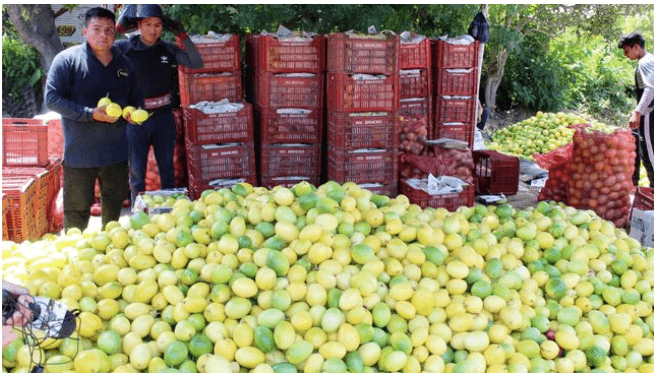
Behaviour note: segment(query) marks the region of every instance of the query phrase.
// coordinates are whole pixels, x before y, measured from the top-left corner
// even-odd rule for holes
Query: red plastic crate
[[[364,116],[350,113],[337,112],[333,111],[328,114],[327,128],[329,145],[336,148],[358,149],[367,148],[374,148],[393,149],[397,147],[399,134],[397,127],[397,116],[395,112],[391,112],[386,115]]]
[[[474,198],[475,188],[472,186],[467,186],[462,192],[458,193],[435,195],[430,195],[425,191],[411,187],[405,180],[401,180],[399,186],[399,193],[404,195],[409,198],[410,203],[419,205],[423,209],[427,207],[440,208],[444,208],[451,212],[456,211],[460,206],[472,207],[474,204]]]
[[[222,178],[242,177],[256,174],[255,156],[254,149],[254,142],[217,145],[193,145],[187,140],[186,148],[187,150],[187,164],[189,176],[189,181],[194,180],[210,180]]]
[[[317,187],[320,183],[320,179],[319,176],[314,176],[307,179],[303,178],[285,177],[264,177],[262,176],[260,180],[261,187],[265,187],[270,189],[277,186],[281,186],[291,188],[295,185],[301,182],[305,181]]]
[[[289,40],[279,39],[271,35],[255,35],[249,34],[246,38],[246,52],[249,68],[275,73],[305,72],[316,73],[325,71],[326,65],[325,55],[326,47],[326,38],[323,36],[318,36],[306,41]]]
[[[392,182],[394,183],[383,185],[379,185],[369,186],[366,184],[359,185],[375,194],[384,195],[392,198],[397,196],[398,192],[398,182]]]
[[[219,101],[227,98],[231,102],[241,102],[243,98],[242,79],[240,71],[236,71],[229,74],[189,73],[182,70],[179,71],[180,98],[181,104],[186,106],[194,104],[201,101]]]
[[[14,167],[3,167],[2,171],[3,177],[3,183],[10,182],[27,178],[33,178],[35,181],[37,194],[34,200],[34,219],[36,223],[36,230],[38,234],[45,234],[48,229],[48,214],[50,207],[50,201],[54,196],[53,192],[55,187],[54,176],[51,171],[45,168],[35,167],[24,167],[20,168]]]
[[[37,186],[35,180],[32,178],[25,177],[13,179],[7,179],[3,176],[2,187],[3,193],[7,195],[7,225],[8,235],[7,239],[19,243],[27,239],[34,240],[37,236],[35,216],[35,202],[37,199]]]
[[[476,189],[476,193],[481,194],[498,194],[513,195],[518,192],[520,165],[519,158],[502,154],[494,151],[486,150],[473,151],[473,158],[475,163]]]
[[[409,98],[428,97],[432,95],[432,91],[431,87],[432,73],[431,69],[421,69],[418,74],[404,74],[400,73],[400,98]]]
[[[436,139],[441,138],[447,138],[464,141],[467,143],[468,147],[472,149],[474,144],[474,129],[475,125],[470,123],[466,123],[457,125],[446,125],[442,123],[435,122],[434,130],[432,134]]]
[[[397,73],[399,57],[399,36],[393,36],[386,39],[360,38],[353,36],[349,36],[344,33],[333,33],[328,35],[327,52],[327,70],[334,72],[383,74],[388,75]]]
[[[437,95],[460,96],[471,96],[476,97],[478,89],[478,72],[477,68],[470,68],[466,69],[437,69],[435,76],[436,87],[435,92]]]
[[[327,77],[327,103],[330,110],[345,112],[377,112],[394,111],[399,108],[399,74],[390,75],[385,80],[377,79],[357,80],[345,73],[328,72]]]
[[[654,188],[642,187],[638,186],[636,189],[632,206],[632,210],[634,208],[646,211],[654,210]]]
[[[328,179],[341,183],[351,181],[357,183],[373,183],[390,184],[397,181],[398,170],[397,167],[397,154],[396,150],[388,150],[366,151],[358,152],[333,148],[330,146],[328,153]]]
[[[400,42],[399,65],[399,69],[429,68],[431,65],[431,47],[429,38],[424,38],[420,43],[406,43]]]
[[[285,143],[318,143],[322,141],[323,123],[324,121],[322,108],[311,109],[309,113],[305,114],[300,114],[278,113],[277,109],[265,108],[257,108],[256,115],[259,136],[262,144]]]
[[[214,182],[211,180],[194,180],[189,182],[188,190],[189,196],[191,200],[195,200],[199,199],[203,191],[208,190],[217,190],[223,188],[230,188],[231,190],[232,185],[226,184],[221,184],[218,182]],[[246,182],[254,186],[258,185],[257,184],[257,179],[256,174],[240,177],[230,177],[230,179],[240,179],[244,182]]]
[[[254,75],[255,83],[255,101],[257,106],[267,108],[306,108],[310,109],[323,107],[324,91],[324,74],[318,73],[311,77],[291,77],[274,74],[267,72],[259,71]]]
[[[290,177],[294,176],[311,177],[320,177],[321,165],[321,154],[322,150],[320,144],[262,144],[260,150],[260,177]]]
[[[235,142],[244,142],[254,140],[254,132],[252,104],[248,103],[244,103],[245,106],[237,112],[216,113],[206,114],[199,110],[185,106],[183,106],[184,124],[186,138],[194,144],[215,144]]]
[[[475,41],[468,45],[457,45],[448,43],[442,40],[431,40],[432,48],[432,66],[435,68],[476,68],[478,64],[479,41]]]
[[[240,38],[237,34],[233,34],[228,40],[223,42],[219,41],[203,43],[194,43],[203,61],[203,67],[198,69],[192,69],[179,65],[180,70],[186,73],[207,73],[211,72],[238,71],[241,69],[241,53]],[[180,48],[184,49],[183,44],[177,44]]]
[[[435,110],[435,116],[434,121],[444,123],[460,122],[463,123],[473,123],[476,109],[476,98],[472,98],[460,99],[452,97],[453,98],[445,98],[442,96],[438,96],[434,104]]]
[[[46,166],[48,162],[48,126],[43,124],[41,120],[33,119],[7,118],[2,118],[2,145],[3,165],[38,166]]]

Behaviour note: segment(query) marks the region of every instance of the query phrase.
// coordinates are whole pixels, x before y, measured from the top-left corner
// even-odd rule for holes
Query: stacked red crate
[[[432,97],[433,91],[431,61],[431,51],[430,40],[426,37],[403,33],[401,36],[399,62],[400,76],[400,109],[399,113],[402,118],[399,127],[406,122],[414,124],[424,122],[428,132],[428,137],[431,137],[432,111]]]
[[[376,193],[393,196],[397,195],[398,157],[398,132],[397,121],[400,104],[400,82],[399,65],[400,46],[399,37],[395,36],[388,37],[365,35],[353,35],[346,33],[333,33],[328,36],[327,41],[328,54],[327,67],[327,179],[341,183],[352,181]],[[406,89],[418,92],[427,88],[409,85]]]
[[[185,151],[189,193],[192,200],[198,198],[205,189],[226,187],[222,183],[250,182],[256,185],[256,176],[254,146],[254,115],[252,104],[243,102],[240,38],[236,35],[197,36],[194,42],[203,60],[204,66],[200,69],[191,69],[179,66],[180,97],[183,110],[179,119],[183,126],[184,144],[178,148]],[[217,105],[222,100],[227,100],[229,104]]]
[[[432,51],[432,63],[434,75],[433,81],[435,86],[434,90],[435,98],[433,105],[434,112],[434,123],[433,134],[434,138],[448,138],[465,141],[472,149],[474,141],[475,114],[478,92],[478,60],[479,42],[456,44],[461,42],[462,38],[457,38],[458,42],[447,40],[437,39],[431,41]]]
[[[38,119],[25,119],[3,118],[3,145],[2,190],[7,199],[3,203],[3,213],[6,217],[6,239],[18,242],[37,239],[50,231],[49,226],[51,204],[54,200],[60,187],[61,177],[61,159],[53,158],[48,158],[48,126]]]
[[[280,185],[290,187],[303,180],[317,186],[320,181],[322,146],[321,146],[324,117],[325,43],[325,36],[303,36],[279,37],[272,35],[257,35],[251,34],[246,37],[246,51],[248,70],[247,98],[256,103],[255,117],[258,163],[258,175],[262,186],[269,188]]]

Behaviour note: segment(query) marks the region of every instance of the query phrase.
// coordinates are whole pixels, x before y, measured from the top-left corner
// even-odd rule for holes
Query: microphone
[[[27,305],[32,314],[31,321],[25,324],[24,327],[32,329],[37,329],[45,332],[45,337],[60,339],[68,337],[73,333],[76,327],[76,317],[63,303],[44,297],[32,297],[33,301]],[[3,288],[2,299],[3,323],[12,316],[14,312],[18,309],[18,298]]]

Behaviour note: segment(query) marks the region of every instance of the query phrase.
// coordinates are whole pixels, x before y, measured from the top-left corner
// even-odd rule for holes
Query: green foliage
[[[606,123],[619,124],[625,124],[635,106],[635,101],[632,97],[634,82],[635,63],[625,58],[622,50],[617,48],[616,43],[607,45],[601,37],[595,37],[585,41],[580,41],[569,34],[564,34],[553,41],[550,51],[550,55],[566,67],[567,99],[571,108],[576,108],[585,113],[592,115]]]
[[[558,111],[566,106],[567,102],[564,96],[565,86],[561,79],[566,76],[565,68],[550,55],[545,53],[541,44],[536,36],[532,35],[527,37],[507,60],[505,73],[502,83],[498,89],[498,106],[502,109],[509,109],[512,103],[516,103],[524,108],[536,111],[540,110],[550,112]],[[545,38],[541,36],[541,41]]]
[[[34,48],[23,44],[20,40],[6,36],[2,38],[2,95],[13,97],[17,102],[22,102],[21,93],[27,86],[32,87],[38,95],[41,91],[41,80],[45,77],[45,73],[40,63],[40,55]]]

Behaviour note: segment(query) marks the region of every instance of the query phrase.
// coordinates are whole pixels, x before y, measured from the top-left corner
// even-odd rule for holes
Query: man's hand
[[[117,119],[118,121],[118,117],[112,117],[106,114],[106,110],[104,109],[107,107],[98,107],[93,109],[93,113],[92,116],[93,120],[100,122],[109,123],[114,123]]]
[[[640,123],[641,115],[638,111],[634,111],[634,112],[629,122],[629,127],[632,129],[636,129],[639,127]]]
[[[138,123],[134,122],[131,118],[131,112],[130,112],[126,114],[126,117],[123,117],[127,122],[133,125],[138,125],[138,126],[142,125],[142,123]]]
[[[29,295],[29,291],[27,288],[2,280],[2,288],[7,291],[17,298],[18,304],[18,309],[13,314],[3,325],[15,325],[21,326],[31,321],[32,312],[29,308],[29,304],[34,302],[33,298]],[[5,335],[3,326],[3,336]]]
[[[10,326],[4,326],[3,324],[2,329],[2,347],[4,347],[5,346],[18,337],[18,335],[14,332],[12,327]]]

